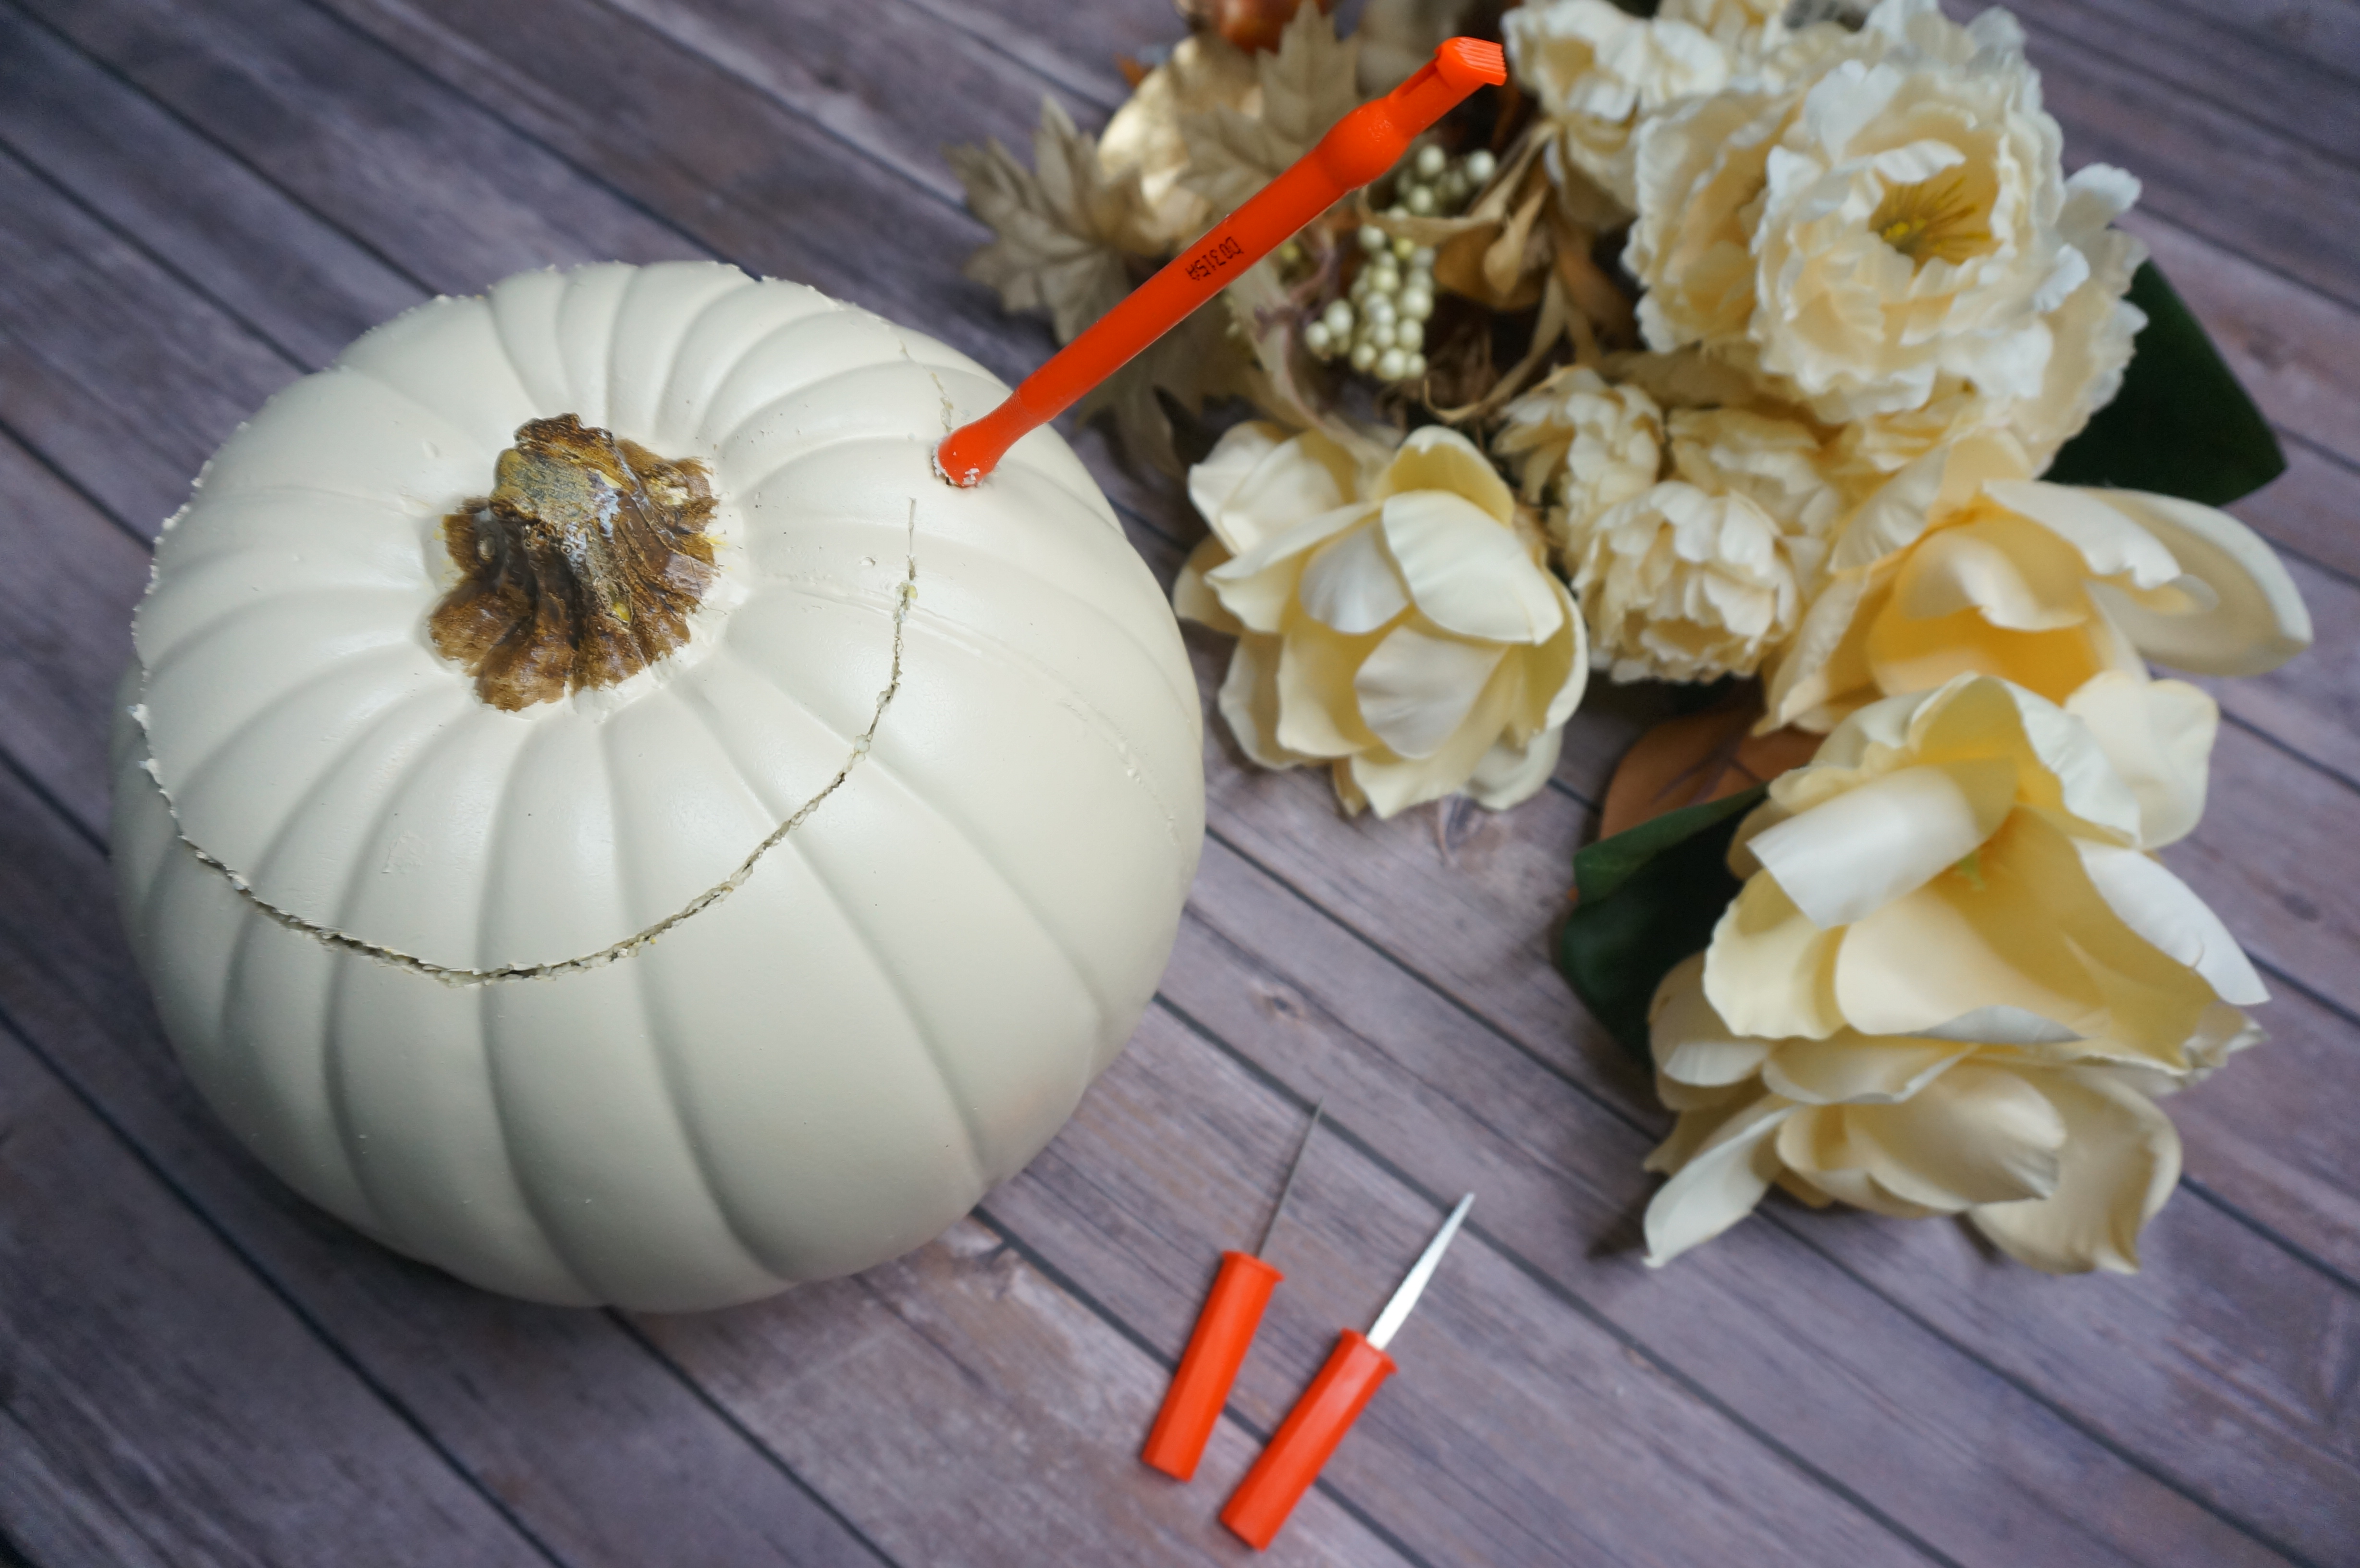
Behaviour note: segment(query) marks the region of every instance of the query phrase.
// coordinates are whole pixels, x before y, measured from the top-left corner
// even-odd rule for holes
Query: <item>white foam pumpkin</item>
[[[170,1038],[196,1084],[247,1145],[303,1193],[387,1244],[488,1288],[546,1301],[680,1310],[722,1304],[873,1264],[933,1237],[1039,1151],[1128,1037],[1161,975],[1201,843],[1198,698],[1169,608],[1085,470],[1052,431],[1028,436],[981,488],[954,491],[931,473],[932,444],[1002,397],[1002,385],[945,346],[803,288],[701,263],[536,273],[411,310],[279,395],[225,444],[159,542],[116,736],[115,854],[126,921]]]

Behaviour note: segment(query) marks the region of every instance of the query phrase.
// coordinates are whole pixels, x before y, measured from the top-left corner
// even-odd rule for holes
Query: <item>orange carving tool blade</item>
[[[1144,1463],[1185,1482],[1192,1477],[1261,1321],[1273,1290],[1284,1276],[1258,1255],[1266,1249],[1325,1108],[1316,1106],[1254,1255],[1229,1249],[1142,1454]]]
[[[1221,1522],[1257,1549],[1267,1547],[1382,1383],[1397,1368],[1385,1349],[1422,1293],[1474,1200],[1471,1192],[1461,1199],[1436,1234],[1367,1334],[1346,1328],[1326,1365],[1294,1407],[1224,1509]]]
[[[994,411],[951,432],[936,449],[935,468],[948,482],[965,488],[978,485],[1019,438],[1063,411],[1187,316],[1240,272],[1284,242],[1350,191],[1382,175],[1398,162],[1413,139],[1480,86],[1505,82],[1505,62],[1501,46],[1458,37],[1440,44],[1432,60],[1392,93],[1349,112],[1306,154],[1032,373]]]

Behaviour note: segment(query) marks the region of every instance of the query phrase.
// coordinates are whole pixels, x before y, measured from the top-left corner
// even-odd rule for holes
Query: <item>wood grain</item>
[[[1592,1031],[1546,962],[1548,930],[1607,768],[1662,699],[1600,688],[1575,722],[1553,789],[1511,815],[1434,809],[1386,824],[1340,819],[1319,778],[1251,773],[1215,725],[1207,748],[1215,834],[1159,1008],[1052,1150],[949,1238],[889,1269],[733,1314],[630,1322],[499,1303],[380,1252],[293,1201],[218,1132],[168,1060],[115,935],[101,864],[103,712],[148,533],[211,447],[268,393],[388,310],[530,264],[708,254],[795,276],[930,330],[1009,376],[1038,361],[1048,340],[956,271],[979,237],[934,151],[941,141],[1027,136],[1043,91],[1102,113],[1122,92],[1111,58],[1175,36],[1163,1],[884,0],[855,10],[660,0],[471,7],[452,0],[0,0],[0,531],[19,568],[0,591],[0,1107],[12,1106],[9,1051],[38,1047],[52,1100],[104,1111],[102,1133],[1,1147],[71,1212],[80,1172],[173,1263],[84,1247],[41,1308],[123,1302],[123,1365],[70,1405],[0,1397],[0,1530],[36,1562],[221,1560],[223,1531],[298,1560],[368,1561],[370,1509],[456,1513],[407,1534],[453,1562],[499,1561],[521,1541],[567,1563],[1238,1561],[1211,1512],[1343,1323],[1363,1321],[1448,1197],[1477,1187],[1476,1223],[1400,1345],[1404,1367],[1284,1538],[1284,1555],[1328,1562],[2336,1563],[2360,1535],[2353,1369],[2360,1361],[2360,1219],[2354,1194],[2355,836],[2351,517],[2360,504],[2360,330],[2341,249],[2346,133],[2304,106],[2360,66],[2343,0],[2216,16],[2170,0],[2049,0],[2027,13],[2077,152],[2177,160],[2136,223],[2281,428],[2296,438],[2294,472],[2240,512],[2294,550],[2322,646],[2278,677],[2227,685],[2212,813],[2174,862],[2277,972],[2276,1041],[2175,1102],[2192,1181],[2152,1229],[2139,1280],[2052,1281],[1983,1256],[1950,1227],[1767,1210],[1661,1274],[1636,1266],[1641,1154],[1665,1124],[1644,1077]],[[141,1490],[134,1450],[82,1440],[173,1388],[226,1388],[267,1340],[189,1341],[140,1294],[186,1279],[203,1301],[258,1300],[333,1370],[311,1420],[331,1457],[373,1444],[439,1478],[399,1499],[328,1464],[300,1518],[235,1486],[211,1515]],[[1172,1488],[1130,1459],[1218,1248],[1249,1234],[1307,1100],[1324,1094],[1334,1122],[1277,1247],[1290,1276],[1196,1488]],[[1089,432],[1078,443],[1166,578],[1197,527],[1174,486],[1126,474]],[[204,1499],[215,1458],[167,1421],[137,1434]],[[486,1546],[449,1532],[470,1507],[497,1522]],[[1218,679],[1220,639],[1196,637],[1200,683]],[[2158,140],[2138,115],[2199,101]]]

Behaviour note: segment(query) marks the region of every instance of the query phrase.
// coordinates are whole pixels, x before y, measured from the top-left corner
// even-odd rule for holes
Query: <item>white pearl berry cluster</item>
[[[1496,161],[1490,151],[1479,148],[1454,161],[1437,145],[1429,143],[1419,147],[1404,167],[1393,175],[1393,203],[1386,210],[1389,216],[1406,217],[1452,216],[1463,209],[1470,198],[1488,182],[1496,170]]]
[[[1435,306],[1434,250],[1369,224],[1358,230],[1358,243],[1365,254],[1347,297],[1331,301],[1304,330],[1305,347],[1320,359],[1344,355],[1352,369],[1384,382],[1417,382],[1426,376],[1425,331]],[[1395,201],[1387,216],[1448,216],[1456,212],[1495,169],[1491,154],[1480,149],[1455,162],[1437,145],[1421,147],[1395,179]]]

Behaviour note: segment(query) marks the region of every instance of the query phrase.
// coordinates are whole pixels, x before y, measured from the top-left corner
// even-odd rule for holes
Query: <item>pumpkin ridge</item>
[[[655,1079],[661,1085],[662,1120],[670,1124],[696,1175],[696,1185],[720,1232],[742,1255],[743,1262],[778,1289],[795,1282],[757,1247],[731,1208],[712,1152],[683,1100],[672,1030],[660,1026],[661,1003],[645,970],[634,969],[625,980],[636,1001],[641,1023],[641,1048],[648,1054]]]
[[[744,288],[724,291],[708,299],[684,325],[680,338],[668,355],[657,407],[706,408],[717,392],[752,354],[760,351],[777,336],[810,320],[841,310],[839,303],[810,290],[813,297],[825,301],[825,306],[770,325],[759,332],[738,340],[732,354],[716,365],[683,364],[700,333],[717,314],[765,291],[766,282],[747,278]],[[693,373],[703,387],[683,386],[683,376]]]
[[[834,383],[895,368],[892,361],[878,361],[843,366],[774,394],[747,409],[722,433],[700,430],[699,437],[716,452],[727,452],[749,426],[781,405],[803,399]],[[923,438],[899,432],[881,432],[872,430],[849,429],[837,439],[879,441],[899,444]],[[836,442],[829,439],[795,451],[778,466],[782,468],[799,460],[805,451],[818,451]],[[765,472],[759,479],[737,487],[742,492],[749,492],[776,474],[776,468]],[[906,364],[923,371],[929,368],[912,359]]]
[[[1013,1172],[994,1172],[988,1164],[972,1108],[956,1089],[956,1077],[941,1046],[894,966],[881,951],[869,930],[823,868],[799,848],[794,852],[813,881],[824,890],[842,923],[867,958],[908,1025],[950,1105],[965,1143],[967,1165],[976,1188],[987,1189]]]
[[[895,596],[889,682],[879,697],[868,727],[853,740],[850,756],[831,779],[785,819],[726,877],[670,916],[593,953],[562,960],[477,969],[442,964],[298,915],[266,900],[242,875],[190,838],[180,824],[178,808],[157,777],[152,758],[142,765],[172,816],[175,836],[195,860],[221,875],[246,903],[273,922],[335,949],[350,952],[457,985],[489,985],[598,968],[625,958],[733,892],[749,877],[759,863],[841,787],[868,754],[901,681],[905,624],[918,591],[915,539],[916,497],[911,497],[906,574]],[[145,728],[144,707],[135,714]]]
[[[872,766],[912,805],[949,827],[1007,890],[1014,903],[1023,910],[1048,949],[1055,954],[1089,1000],[1102,1025],[1113,1011],[1098,981],[1068,948],[1023,883],[1011,873],[987,845],[987,836],[977,832],[972,822],[947,810],[930,793],[880,757]]]

